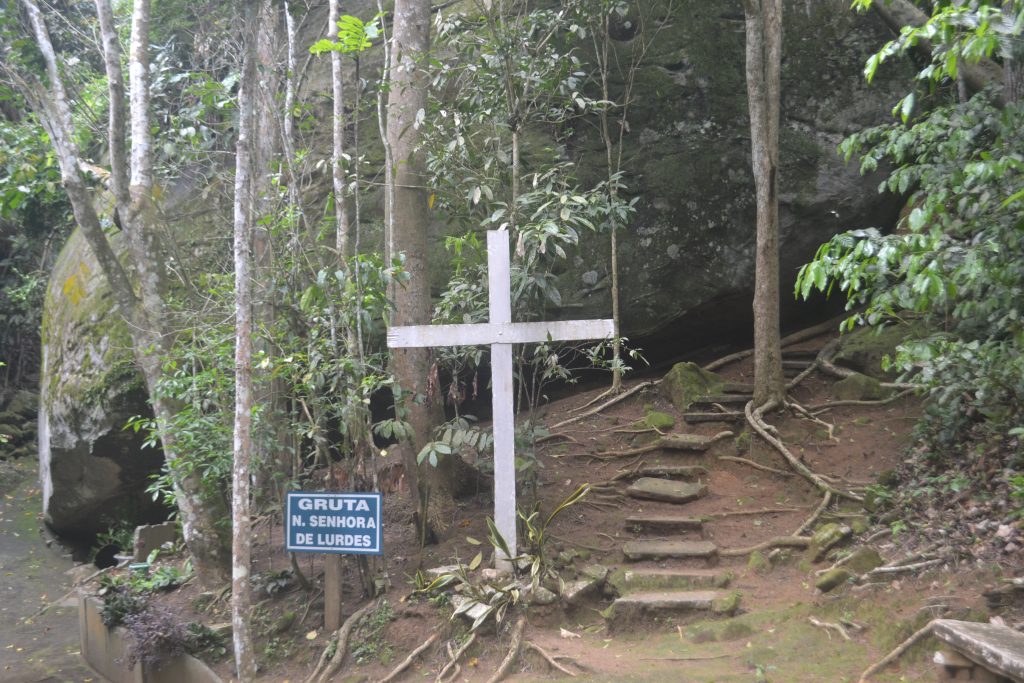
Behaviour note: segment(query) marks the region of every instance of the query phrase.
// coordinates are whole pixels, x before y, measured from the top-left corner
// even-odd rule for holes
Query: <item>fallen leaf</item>
[[[315,640],[318,636],[318,631],[316,630],[312,630],[308,632],[307,631],[306,636],[305,636],[307,640]]]

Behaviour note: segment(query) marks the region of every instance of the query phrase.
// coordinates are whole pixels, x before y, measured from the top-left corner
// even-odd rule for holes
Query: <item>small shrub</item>
[[[140,662],[144,669],[155,670],[160,668],[171,659],[185,653],[188,633],[185,627],[176,622],[171,612],[162,607],[150,604],[139,612],[127,615],[124,620],[126,632],[127,649],[125,662],[130,668]]]

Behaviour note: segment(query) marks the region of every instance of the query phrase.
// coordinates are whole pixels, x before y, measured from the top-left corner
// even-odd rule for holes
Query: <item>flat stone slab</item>
[[[650,592],[654,591],[691,590],[705,588],[726,588],[731,582],[732,578],[731,573],[696,569],[686,570],[664,569],[653,569],[641,570],[625,569],[613,574],[609,581],[621,594]]]
[[[705,541],[666,541],[638,540],[627,542],[623,547],[623,552],[627,559],[634,561],[664,559],[668,558],[677,559],[698,559],[713,560],[717,558],[718,550],[713,543]]]
[[[695,517],[684,517],[669,515],[650,515],[640,514],[627,517],[625,521],[625,528],[632,529],[667,531],[703,531],[703,519]]]
[[[615,600],[616,611],[623,607],[646,612],[676,612],[705,611],[711,609],[715,600],[721,596],[717,591],[651,591],[653,592],[634,593],[619,598]]]
[[[993,624],[948,620],[936,620],[933,629],[934,636],[986,669],[1020,683],[1024,683],[1024,634],[1004,626],[998,626]]]
[[[634,498],[681,504],[688,503],[707,494],[707,486],[702,483],[690,483],[650,477],[644,477],[639,479],[626,489],[626,494]]]

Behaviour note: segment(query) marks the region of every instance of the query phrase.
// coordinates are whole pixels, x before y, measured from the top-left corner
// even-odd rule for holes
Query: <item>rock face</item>
[[[739,0],[717,3],[683,0],[676,2],[670,21],[651,20],[662,27],[637,75],[625,146],[623,183],[639,198],[637,217],[619,239],[623,334],[653,353],[663,346],[679,352],[715,337],[751,334],[751,296],[754,273],[755,208],[745,84],[743,10]],[[860,177],[856,163],[847,166],[834,150],[845,135],[867,126],[891,121],[890,109],[900,96],[899,69],[887,73],[892,80],[866,85],[861,74],[866,58],[890,37],[886,28],[874,14],[854,15],[845,0],[785,0],[780,173],[781,268],[783,303],[793,309],[792,285],[798,267],[812,257],[816,248],[834,234],[856,227],[894,225],[898,201],[877,195],[879,177]],[[584,239],[581,253],[562,281],[563,295],[574,291],[572,317],[605,317],[610,311],[609,240],[602,235]],[[590,182],[604,173],[603,149],[597,137],[584,132],[573,143],[584,153],[579,172]],[[631,32],[623,32],[617,48],[621,62],[629,63]]]
[[[144,435],[123,429],[129,418],[147,412],[147,396],[140,376],[134,365],[128,330],[114,309],[112,297],[83,238],[76,231],[65,246],[51,275],[44,312],[43,347],[39,418],[40,475],[46,524],[62,535],[86,537],[109,526],[114,521],[142,522],[161,521],[166,515],[145,492],[149,476],[160,470],[163,458],[159,450],[142,448]]]

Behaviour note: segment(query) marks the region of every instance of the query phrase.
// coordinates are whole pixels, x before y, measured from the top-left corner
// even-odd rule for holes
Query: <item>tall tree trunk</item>
[[[1018,30],[1017,34],[1003,37],[1007,44],[1004,48],[1003,73],[1003,83],[1004,87],[1003,96],[1005,102],[1019,104],[1024,98],[1024,38]],[[1020,0],[1005,0],[1003,10],[1005,24],[1009,26],[1017,26],[1016,20],[1019,12],[1024,12],[1024,8],[1015,11],[1015,8],[1022,4]]]
[[[782,30],[782,0],[745,0],[746,20],[746,77],[750,116],[753,173],[756,192],[756,233],[755,288],[753,304],[754,322],[754,404],[760,405],[773,400],[782,400],[784,396],[779,315],[780,297],[779,274],[779,217],[778,212],[780,85]]]
[[[395,326],[430,323],[431,313],[427,255],[428,201],[423,172],[424,160],[416,149],[419,137],[416,122],[417,112],[426,108],[427,81],[420,68],[429,48],[430,0],[396,0],[391,51],[386,138],[392,154],[391,184],[392,206],[386,221],[392,226],[394,251],[390,256],[405,254],[405,270],[411,275],[409,282],[395,289]],[[455,470],[454,456],[442,458],[437,468],[417,466],[416,455],[429,440],[440,416],[440,406],[429,396],[428,379],[432,360],[427,349],[395,349],[393,353],[393,370],[402,390],[396,401],[413,431],[412,448],[403,447],[406,473],[425,540],[435,540],[445,527],[453,507],[450,484]]]
[[[340,260],[344,264],[348,258],[350,229],[345,185],[344,152],[345,117],[344,108],[343,55],[337,51],[332,51],[331,56],[333,101],[332,116],[332,178],[336,224],[336,233],[335,246]],[[328,36],[336,36],[338,31],[338,22],[341,16],[340,9],[340,0],[330,0]]]
[[[112,107],[110,126],[112,139],[111,153],[120,152],[120,157],[112,167],[112,185],[129,244],[130,261],[139,278],[139,296],[106,235],[93,204],[93,197],[79,170],[80,155],[74,137],[70,107],[49,33],[35,0],[22,0],[33,35],[45,62],[49,84],[48,89],[13,74],[48,133],[61,169],[62,179],[78,225],[95,256],[121,314],[125,317],[132,338],[133,352],[150,393],[165,457],[175,460],[175,435],[167,427],[177,408],[173,400],[159,396],[155,390],[162,373],[160,357],[169,349],[173,338],[164,314],[160,252],[152,200],[152,181],[148,121],[148,2],[141,0],[134,6],[130,72],[137,81],[132,83],[132,117],[133,139],[130,171],[124,144],[123,78],[120,72],[120,63],[109,0],[97,0]],[[171,471],[185,538],[201,582],[211,587],[227,579],[229,536],[221,523],[225,517],[224,498],[210,495],[200,475]]]
[[[236,165],[234,189],[234,254],[236,339],[235,362],[235,403],[232,481],[232,628],[236,670],[240,681],[247,683],[255,678],[256,669],[250,630],[251,595],[250,572],[252,547],[250,501],[250,481],[252,453],[253,366],[252,362],[253,340],[252,254],[254,201],[252,176],[254,112],[253,102],[257,89],[254,47],[256,27],[253,21],[254,13],[250,7],[244,11],[242,26],[244,51],[238,103],[239,131],[236,147]]]

